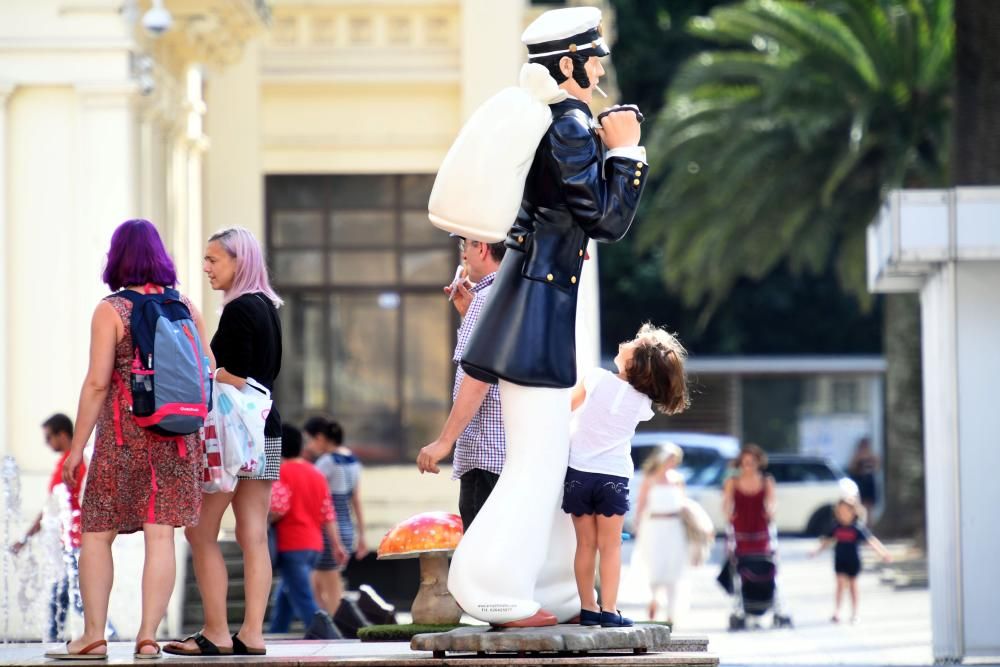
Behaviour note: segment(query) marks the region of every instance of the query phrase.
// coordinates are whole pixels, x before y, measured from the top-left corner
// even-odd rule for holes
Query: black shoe
[[[601,627],[609,628],[610,627],[633,627],[633,621],[629,618],[622,616],[621,611],[609,612],[602,610],[600,614],[600,623]]]
[[[597,626],[601,625],[601,612],[592,611],[585,609],[581,609],[579,616],[579,624],[582,626]]]
[[[329,614],[323,610],[318,610],[314,615],[310,623],[304,636],[304,639],[317,639],[328,640],[343,639],[343,637],[337,628]]]
[[[397,621],[395,614],[395,607],[384,600],[371,586],[366,584],[359,587],[358,606],[366,618],[373,624],[384,624],[395,625]]]
[[[333,617],[334,623],[345,639],[357,639],[358,629],[372,625],[352,599],[344,597]]]

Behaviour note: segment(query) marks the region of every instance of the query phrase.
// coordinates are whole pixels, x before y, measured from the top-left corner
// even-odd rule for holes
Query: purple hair
[[[224,292],[223,299],[224,305],[245,294],[259,292],[265,294],[277,309],[284,303],[270,285],[267,269],[261,247],[255,236],[248,229],[236,226],[221,230],[210,237],[208,242],[218,242],[227,253],[236,260],[236,269],[232,285]]]
[[[164,287],[174,287],[177,283],[176,269],[173,262],[166,250],[158,231],[152,223],[144,219],[132,219],[120,224],[113,233],[103,276],[103,280],[113,292],[125,287],[152,284]]]

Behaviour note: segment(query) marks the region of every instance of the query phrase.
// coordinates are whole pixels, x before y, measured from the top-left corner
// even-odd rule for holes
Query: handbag
[[[240,389],[230,384],[213,381],[215,399],[209,418],[213,417],[221,447],[223,466],[230,474],[256,476],[262,473],[266,465],[264,426],[272,405],[270,391],[252,378],[246,378],[244,387]]]
[[[715,533],[714,526],[710,517],[700,504],[689,498],[685,498],[680,510],[680,515],[685,531],[690,552],[691,563],[697,566],[703,564],[707,559],[715,539]]]

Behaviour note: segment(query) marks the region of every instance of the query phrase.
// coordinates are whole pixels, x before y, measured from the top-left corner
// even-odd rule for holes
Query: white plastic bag
[[[506,88],[488,100],[474,112],[463,127],[440,167],[430,197],[428,208],[430,221],[439,229],[471,239],[488,242],[502,241],[515,221],[522,200],[525,182],[539,143],[553,120],[549,104],[564,100],[568,94],[559,87],[546,68],[536,63],[527,63],[521,69],[519,86]]]
[[[203,493],[227,493],[235,490],[237,483],[236,475],[227,471],[223,463],[222,444],[219,435],[219,428],[217,422],[218,413],[211,411],[206,418],[203,426],[200,430],[200,438],[202,445],[204,458],[202,488]]]
[[[222,449],[222,460],[224,469],[231,474],[255,476],[262,473],[266,465],[264,425],[272,404],[269,390],[251,378],[247,378],[243,389],[214,380],[213,407],[208,417],[214,419]]]

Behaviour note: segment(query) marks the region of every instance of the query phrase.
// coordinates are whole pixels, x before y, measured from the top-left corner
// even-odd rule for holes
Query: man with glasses
[[[452,478],[460,480],[459,508],[465,529],[469,527],[495,486],[505,460],[505,440],[498,386],[477,380],[466,375],[459,363],[481,311],[489,297],[497,270],[505,252],[504,242],[491,244],[459,238],[459,248],[467,276],[444,288],[462,318],[453,359],[456,364],[456,374],[453,391],[453,407],[438,438],[421,449],[416,463],[421,472],[439,473],[438,463],[455,449]]]

